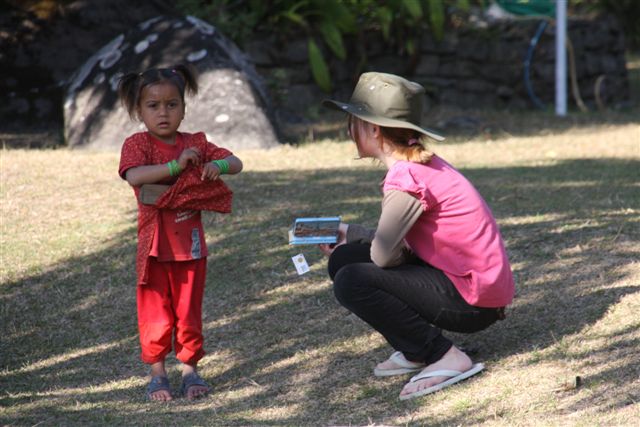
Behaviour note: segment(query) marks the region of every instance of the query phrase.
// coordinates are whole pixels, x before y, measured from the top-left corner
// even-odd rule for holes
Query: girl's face
[[[161,82],[143,87],[138,106],[138,114],[140,118],[144,123],[151,134],[158,139],[169,144],[174,144],[177,130],[181,122],[184,117],[185,107],[177,87],[169,82]]]

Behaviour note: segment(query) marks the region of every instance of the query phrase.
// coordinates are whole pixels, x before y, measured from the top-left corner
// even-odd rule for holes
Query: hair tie
[[[411,146],[412,146],[419,143],[418,139],[414,138],[412,138],[408,140],[408,145]]]

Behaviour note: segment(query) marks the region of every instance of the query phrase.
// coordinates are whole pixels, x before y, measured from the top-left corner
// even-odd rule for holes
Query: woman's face
[[[375,136],[375,125],[357,118],[356,116],[350,115],[348,121],[348,131],[351,138],[355,143],[357,148],[359,157],[364,158],[373,157],[377,158],[380,151],[380,141]]]

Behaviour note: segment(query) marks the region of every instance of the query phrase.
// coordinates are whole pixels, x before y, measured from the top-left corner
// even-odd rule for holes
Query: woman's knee
[[[361,266],[355,264],[351,264],[342,267],[335,275],[334,279],[333,288],[335,297],[343,306],[348,307],[364,292],[363,287],[364,281],[361,272]]]
[[[327,268],[330,279],[333,281],[339,269],[344,265],[340,257],[336,253],[337,247],[330,256],[327,264]]]
[[[371,262],[369,252],[370,254],[370,245],[366,244],[343,244],[335,248],[328,261],[328,272],[331,279],[334,280],[338,272],[344,267],[354,263]]]
[[[331,279],[334,280],[336,275],[340,269],[349,263],[349,257],[347,256],[348,252],[344,244],[340,246],[336,247],[330,256],[327,265],[328,273]]]

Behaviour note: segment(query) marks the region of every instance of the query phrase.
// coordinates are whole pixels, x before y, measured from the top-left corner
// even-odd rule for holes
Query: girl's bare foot
[[[419,375],[425,373],[441,370],[450,370],[462,372],[468,371],[473,365],[471,359],[464,353],[453,345],[442,358],[436,362],[424,368]],[[400,394],[401,397],[410,395],[443,382],[451,378],[446,376],[438,376],[421,379],[411,383],[411,381],[405,385]]]

